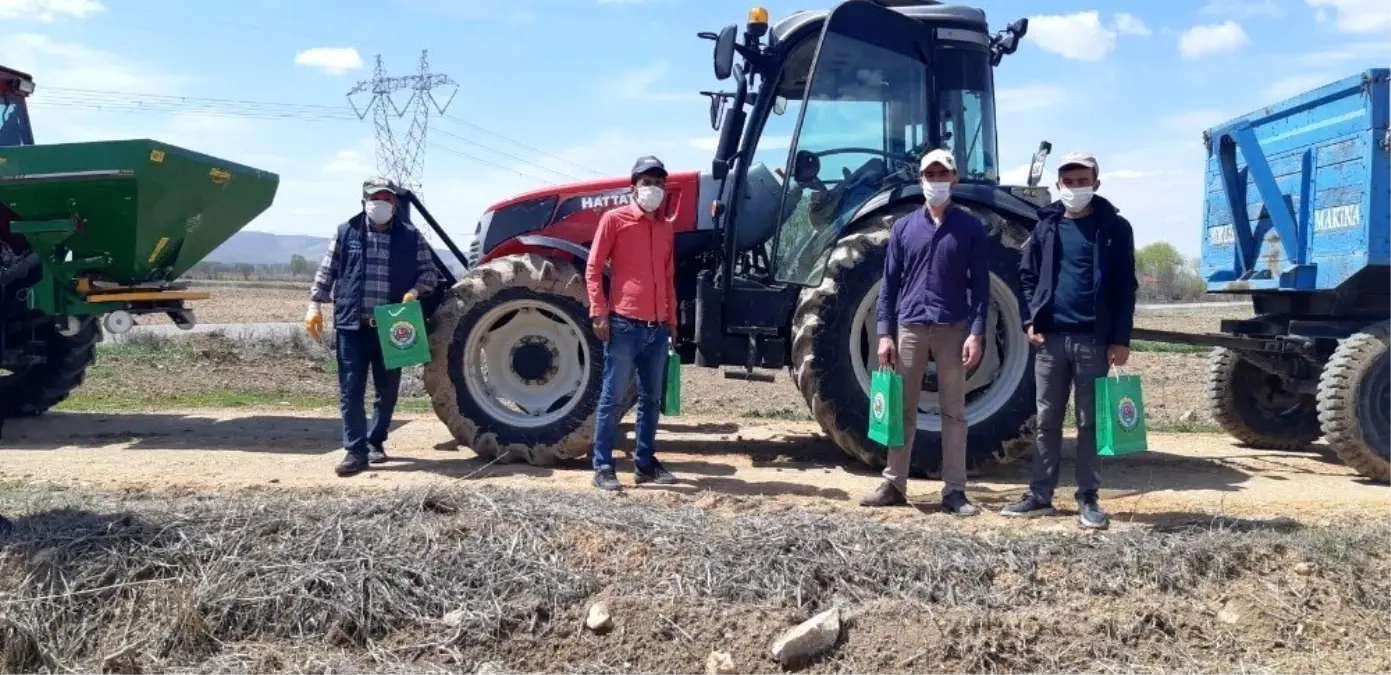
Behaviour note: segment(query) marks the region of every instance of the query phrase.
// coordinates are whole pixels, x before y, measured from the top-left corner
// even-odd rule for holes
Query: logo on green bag
[[[1116,409],[1117,418],[1119,423],[1124,430],[1130,431],[1136,428],[1139,422],[1139,413],[1138,408],[1134,400],[1128,397],[1124,397],[1119,402]]]
[[[409,348],[415,344],[417,340],[417,333],[414,325],[408,321],[399,321],[391,324],[389,333],[391,342],[393,346],[399,349],[404,350]]]
[[[886,411],[885,399],[882,392],[875,392],[872,405],[872,411],[873,415],[876,420],[884,420]]]

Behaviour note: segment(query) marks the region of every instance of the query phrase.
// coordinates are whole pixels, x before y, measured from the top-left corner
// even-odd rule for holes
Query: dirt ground
[[[63,413],[6,423],[3,479],[54,483],[98,490],[187,492],[296,489],[374,490],[431,485],[498,485],[546,490],[589,491],[591,474],[583,461],[556,467],[485,463],[467,449],[459,449],[432,414],[400,414],[388,448],[395,460],[349,481],[335,477],[331,469],[341,456],[337,441],[340,427],[332,412],[290,413],[267,410],[103,414]],[[1200,434],[1152,434],[1150,453],[1105,460],[1103,498],[1120,528],[1199,522],[1221,517],[1275,519],[1325,524],[1358,517],[1385,517],[1391,494],[1384,486],[1366,483],[1328,454],[1258,451],[1236,447],[1224,436]],[[683,483],[670,488],[643,488],[625,491],[626,498],[734,511],[779,512],[791,509],[860,512],[853,501],[877,485],[877,474],[847,459],[808,422],[686,416],[662,425],[658,452]],[[1027,460],[973,479],[971,497],[994,510],[1020,495],[1028,482]],[[912,498],[924,513],[933,514],[940,482],[921,480],[912,483]],[[890,510],[861,515],[887,522],[928,517],[916,510]],[[1070,508],[1071,466],[1065,463],[1058,507]],[[967,527],[1017,527],[1013,522],[989,513]],[[1030,526],[1072,528],[1073,520],[1045,519]]]

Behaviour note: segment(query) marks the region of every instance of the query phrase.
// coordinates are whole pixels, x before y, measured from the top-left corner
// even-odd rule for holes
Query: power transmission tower
[[[381,55],[377,55],[372,79],[359,81],[347,95],[355,113],[363,120],[370,114],[375,128],[377,171],[403,187],[408,187],[419,194],[422,188],[424,149],[431,110],[443,115],[459,87],[448,75],[430,72],[427,50],[422,50],[417,74],[390,78],[386,72]],[[391,127],[391,117],[404,118],[408,113],[412,116],[404,140],[400,140]],[[447,99],[440,105],[432,90],[453,86]],[[371,99],[360,109],[352,96],[370,92]],[[396,104],[395,93],[409,91],[410,97],[403,106]]]

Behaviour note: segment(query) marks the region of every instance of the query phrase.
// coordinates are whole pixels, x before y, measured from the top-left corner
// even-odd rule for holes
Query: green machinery
[[[208,295],[190,291],[178,278],[271,205],[279,183],[278,175],[148,139],[43,145],[29,144],[23,97],[34,89],[31,81],[23,88],[24,75],[0,68],[0,202],[0,418],[41,413],[62,400],[79,383],[101,337],[98,321],[111,333],[124,333],[134,325],[136,314],[166,313],[180,328],[192,328],[196,319],[186,303]]]

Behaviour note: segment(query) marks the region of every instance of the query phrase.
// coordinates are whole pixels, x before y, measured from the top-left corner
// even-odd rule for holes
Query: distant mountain
[[[288,264],[294,255],[304,256],[312,265],[317,265],[328,249],[330,238],[301,235],[284,235],[265,232],[243,230],[235,234],[209,255],[204,261],[227,264],[246,263],[258,265]],[[456,267],[454,256],[446,248],[436,247],[437,254],[452,268]],[[462,249],[466,249],[468,242],[456,242]]]

